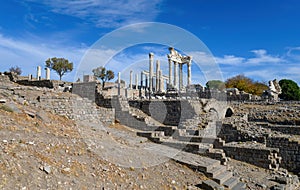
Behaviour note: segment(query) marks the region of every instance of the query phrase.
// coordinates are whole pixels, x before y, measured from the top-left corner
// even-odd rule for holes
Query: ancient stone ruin
[[[137,136],[143,137],[161,146],[164,152],[180,150],[178,154],[169,158],[203,173],[209,178],[200,185],[202,189],[247,189],[247,184],[252,182],[243,179],[227,167],[229,160],[233,159],[248,163],[273,172],[273,181],[278,183],[271,188],[293,189],[299,186],[298,176],[300,172],[300,144],[299,140],[300,130],[300,102],[278,102],[278,95],[282,92],[276,80],[270,82],[270,86],[267,94],[273,101],[259,101],[248,94],[241,93],[235,89],[230,89],[222,94],[227,95],[228,100],[212,98],[211,93],[203,88],[191,83],[191,70],[192,56],[181,56],[174,48],[170,47],[170,52],[167,56],[169,65],[169,76],[163,75],[159,61],[156,62],[156,71],[154,75],[154,54],[149,53],[149,71],[141,71],[139,80],[139,74],[135,74],[135,84],[133,84],[133,72],[129,72],[130,78],[129,86],[121,85],[121,73],[118,74],[118,83],[104,88],[90,77],[86,77],[84,82],[72,83],[72,93],[66,92],[61,96],[54,96],[45,92],[53,90],[54,84],[50,79],[50,73],[46,69],[46,80],[41,80],[40,68],[38,68],[36,79],[17,80],[17,84],[37,86],[29,90],[23,86],[17,87],[8,85],[10,80],[8,75],[0,75],[0,81],[11,96],[19,101],[26,102],[37,107],[62,115],[74,120],[89,123],[100,123],[107,126],[117,122],[134,130]],[[183,84],[183,64],[187,64],[187,85]],[[37,96],[34,92],[42,89],[37,87],[47,87],[42,95]],[[193,91],[189,91],[191,86],[196,87]]]

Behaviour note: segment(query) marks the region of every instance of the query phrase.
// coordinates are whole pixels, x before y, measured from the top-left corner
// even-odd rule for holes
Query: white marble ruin
[[[50,69],[49,68],[45,68],[46,74],[46,80],[50,80]]]
[[[41,66],[37,66],[36,77],[35,81],[36,80],[42,80],[42,70]],[[49,68],[45,68],[45,78],[46,80],[50,80],[50,70]],[[28,80],[32,80],[33,78],[32,74],[29,74],[28,76]]]
[[[279,84],[275,78],[273,81],[269,81],[269,89],[266,91],[269,99],[275,101],[279,101],[279,96],[282,92],[282,90]]]
[[[169,88],[175,88],[175,90],[179,90],[180,91],[184,90],[183,79],[183,65],[187,63],[187,86],[191,85],[191,69],[192,57],[190,56],[183,56],[176,51],[173,47],[169,48],[170,53],[166,56],[168,57],[169,69],[169,75],[168,77],[163,75],[161,70],[160,68],[160,64],[159,60],[157,60],[156,65],[156,75],[153,74],[154,55],[153,53],[149,53],[149,71],[142,71],[141,74],[141,86],[143,86],[143,78],[145,74],[146,80],[146,86],[145,84],[146,89],[149,89],[150,94],[154,92],[164,92],[165,90],[164,85],[164,81],[166,81],[167,80]],[[154,85],[154,77],[156,82],[155,88]],[[174,73],[174,77],[173,79],[173,75]]]
[[[118,96],[122,95],[121,94],[121,74],[119,71],[118,76]]]
[[[191,69],[192,57],[190,56],[183,56],[176,51],[173,47],[171,47],[169,48],[170,54],[168,54],[169,70],[169,83],[171,86],[172,84],[175,89],[182,90],[183,88],[183,65],[186,64],[187,64],[187,86],[191,85]],[[174,77],[173,84],[172,83],[172,63],[174,63],[174,70],[173,68],[174,73]],[[178,76],[178,71],[179,73],[179,79]],[[179,68],[179,72],[178,70]]]
[[[127,89],[134,90],[140,90],[140,96],[143,94],[142,91],[144,89],[146,94],[160,93],[164,92],[169,88],[174,89],[177,91],[184,91],[185,87],[183,83],[183,67],[186,63],[187,67],[187,82],[186,86],[191,85],[191,70],[192,56],[183,56],[176,51],[173,47],[169,48],[170,53],[166,56],[168,57],[169,69],[169,76],[165,76],[162,71],[160,61],[156,59],[156,68],[154,68],[154,54],[149,52],[149,70],[141,71],[140,80],[140,85],[139,82],[139,77],[137,73],[135,76],[135,88],[133,82],[133,71],[130,71],[129,85]],[[118,73],[118,95],[120,95],[120,91],[121,75],[122,74]]]
[[[41,66],[37,66],[37,75],[36,76],[37,80],[41,80]]]

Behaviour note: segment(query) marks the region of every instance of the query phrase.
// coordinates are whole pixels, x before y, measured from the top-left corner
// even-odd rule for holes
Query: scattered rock
[[[32,111],[26,110],[23,112],[25,113],[29,116],[33,118],[37,117],[36,116],[36,113]]]
[[[257,184],[255,186],[265,189],[268,187],[264,184],[255,183]]]
[[[64,170],[63,168],[61,172],[64,174],[68,174],[72,171],[71,170],[70,168],[64,168]]]
[[[285,185],[281,184],[279,185],[275,185],[270,188],[270,190],[285,190]]]
[[[44,165],[43,170],[46,174],[50,174],[51,172],[51,166],[45,166]]]

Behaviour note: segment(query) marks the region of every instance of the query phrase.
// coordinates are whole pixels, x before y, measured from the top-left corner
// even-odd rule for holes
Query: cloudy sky
[[[193,0],[187,1],[171,0],[49,0],[2,0],[0,8],[0,72],[7,70],[13,66],[21,67],[24,75],[34,74],[37,66],[44,66],[45,60],[50,57],[65,57],[74,63],[75,68],[73,72],[66,75],[65,79],[71,81],[85,74],[91,73],[91,69],[99,65],[104,65],[116,72],[122,72],[123,77],[128,79],[128,71],[133,70],[137,73],[147,68],[148,54],[151,51],[155,53],[155,59],[160,60],[163,72],[167,76],[167,60],[168,46],[173,46],[183,54],[188,54],[194,56],[192,83],[205,83],[207,79],[221,78],[215,73],[220,73],[222,80],[240,73],[259,81],[267,81],[275,78],[279,79],[288,78],[300,83],[300,10],[300,2],[296,0],[244,0]],[[201,41],[194,43],[195,37]],[[57,78],[54,72],[51,77]],[[166,25],[158,25],[154,23],[162,23]]]

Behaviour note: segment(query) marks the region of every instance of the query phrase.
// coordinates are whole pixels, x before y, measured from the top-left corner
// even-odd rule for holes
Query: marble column
[[[148,90],[149,86],[149,80],[148,82],[149,75],[145,75],[145,82],[146,90]]]
[[[140,82],[141,90],[143,87],[143,72],[141,72],[141,77]]]
[[[138,87],[138,74],[136,74],[135,83],[136,84],[135,88],[137,91]]]
[[[164,85],[162,73],[162,70],[159,70],[159,92],[163,92],[164,90]]]
[[[159,87],[160,89],[159,84],[160,80],[159,79],[160,66],[160,62],[158,59],[156,62],[156,91],[159,91]]]
[[[192,60],[190,59],[187,65],[188,70],[187,75],[187,86],[191,85],[191,68]]]
[[[169,83],[171,86],[172,82],[172,61],[170,57],[168,55],[169,69]]]
[[[132,69],[130,72],[130,81],[129,88],[132,89]]]
[[[39,80],[41,79],[41,67],[39,65],[37,68],[37,78],[36,76],[37,80]]]
[[[180,91],[183,87],[183,63],[180,63],[179,66],[179,89]]]
[[[118,94],[120,97],[121,93],[121,74],[119,71],[118,76]]]
[[[176,88],[178,88],[178,77],[177,79],[178,73],[178,63],[176,62],[174,62],[174,79],[173,86]]]
[[[150,93],[152,92],[153,88],[153,59],[154,55],[153,53],[149,53],[149,83]]]
[[[46,80],[50,80],[50,69],[49,68],[45,68],[46,72]]]

